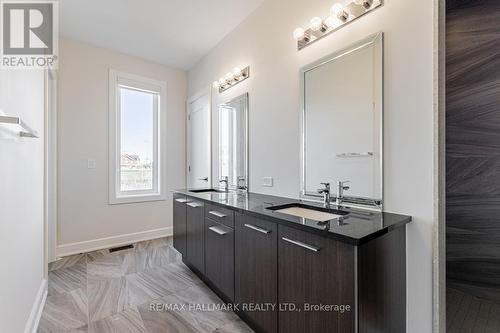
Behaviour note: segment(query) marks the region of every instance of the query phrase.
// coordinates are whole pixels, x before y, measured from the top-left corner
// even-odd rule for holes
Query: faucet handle
[[[223,176],[219,181],[219,183],[224,182],[228,182],[228,176]]]
[[[324,188],[318,189],[317,192],[320,193],[329,193],[330,191],[330,183],[325,182],[323,183],[319,183],[324,186]]]
[[[338,186],[344,188],[342,189],[346,190],[350,189],[350,186],[348,186],[344,185],[351,182],[348,180],[344,181],[340,181],[338,182]]]
[[[237,179],[237,185],[238,189],[245,190],[247,189],[246,182],[246,178],[243,176],[238,176]],[[241,186],[240,184],[243,182],[243,183]]]

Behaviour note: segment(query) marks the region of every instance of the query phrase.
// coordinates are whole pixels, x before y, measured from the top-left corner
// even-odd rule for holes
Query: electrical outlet
[[[87,162],[87,168],[90,169],[95,169],[96,167],[96,160],[94,159],[88,159]]]
[[[265,177],[264,176],[262,185],[266,187],[273,187],[273,182],[274,184],[273,177]]]

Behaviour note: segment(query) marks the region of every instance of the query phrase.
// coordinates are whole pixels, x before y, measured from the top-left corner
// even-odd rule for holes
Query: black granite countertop
[[[189,197],[225,207],[260,218],[267,219],[282,224],[355,245],[360,245],[383,235],[396,228],[403,227],[413,219],[409,216],[383,212],[376,212],[360,209],[352,209],[343,207],[337,210],[337,206],[332,205],[330,210],[326,210],[321,203],[317,203],[255,193],[222,192],[215,192],[193,193],[188,189],[174,190],[174,193],[185,195]],[[270,209],[274,206],[297,203],[320,208],[332,213],[343,212],[345,215],[338,219],[334,219],[327,222],[319,222],[274,211]]]

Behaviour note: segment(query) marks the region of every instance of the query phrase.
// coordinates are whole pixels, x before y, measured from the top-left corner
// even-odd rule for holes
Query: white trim
[[[48,287],[47,280],[43,279],[41,283],[40,287],[32,307],[32,309],[24,330],[25,333],[35,333],[37,332],[40,320],[44,307],[47,296],[48,291]]]
[[[134,233],[125,234],[98,239],[66,244],[57,246],[56,253],[58,258],[70,255],[81,253],[89,252],[102,249],[148,240],[165,237],[173,235],[173,227],[162,228]]]
[[[156,80],[132,74],[117,71],[111,68],[109,71],[109,143],[108,152],[109,156],[108,185],[108,199],[110,205],[151,201],[166,200],[166,154],[163,148],[166,144],[167,118],[166,106],[167,92],[167,86],[166,82]],[[158,112],[155,113],[155,136],[154,149],[155,153],[154,160],[153,176],[154,188],[150,191],[137,191],[128,193],[119,191],[120,182],[118,169],[119,157],[117,150],[119,146],[120,129],[118,125],[120,121],[120,114],[116,111],[119,107],[119,95],[117,91],[117,85],[127,86],[134,89],[157,93],[159,98],[155,98],[155,105],[158,105]]]
[[[433,23],[434,38],[433,43],[433,113],[434,130],[433,137],[433,178],[434,195],[433,247],[432,259],[433,267],[433,303],[433,333],[444,333],[446,329],[446,219],[446,184],[445,180],[446,170],[446,151],[445,146],[446,138],[445,134],[446,130],[446,0],[434,0],[433,7],[434,12]]]
[[[44,277],[48,275],[47,269],[48,263],[54,261],[57,241],[57,75],[55,71],[51,69],[47,69],[45,73],[45,109],[44,162],[44,245],[45,260]]]

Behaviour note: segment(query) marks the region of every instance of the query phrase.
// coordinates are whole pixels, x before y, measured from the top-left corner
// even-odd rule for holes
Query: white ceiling
[[[265,0],[61,0],[60,5],[60,35],[74,39],[178,68],[189,69],[195,64],[232,30]]]

